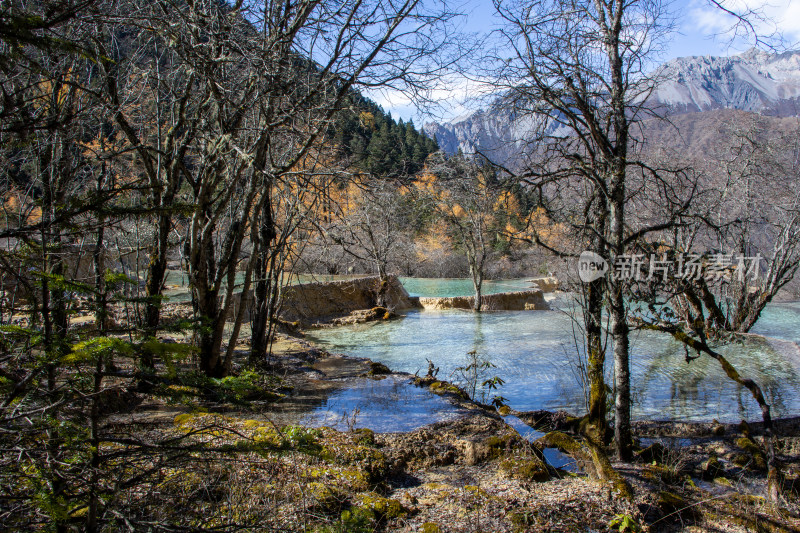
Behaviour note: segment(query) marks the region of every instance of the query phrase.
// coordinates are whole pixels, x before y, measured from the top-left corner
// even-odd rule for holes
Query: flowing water
[[[498,376],[506,382],[498,391],[513,408],[521,411],[538,409],[584,411],[585,399],[570,317],[559,311],[516,311],[475,313],[457,310],[409,311],[406,317],[395,321],[356,325],[312,331],[308,336],[329,350],[379,361],[398,371],[426,373],[429,359],[439,368],[439,377],[458,381],[457,367],[467,365],[467,353],[473,350],[493,363],[484,377]],[[728,379],[715,360],[704,356],[687,364],[683,347],[667,335],[651,332],[635,332],[631,339],[632,386],[635,403],[634,416],[641,419],[705,420],[735,421],[760,418],[760,413],[749,392]],[[717,347],[739,370],[742,375],[755,379],[762,387],[776,417],[800,415],[800,351],[794,341],[800,340],[800,303],[772,304],[764,313],[754,332],[774,339],[751,337],[737,344]],[[451,296],[470,293],[470,280],[404,280],[410,293],[420,295]],[[486,293],[521,289],[531,286],[524,279],[489,283]],[[399,404],[395,413],[396,419],[420,415]]]

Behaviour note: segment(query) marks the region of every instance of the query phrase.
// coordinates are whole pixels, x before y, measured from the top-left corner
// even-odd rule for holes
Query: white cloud
[[[742,14],[749,13],[748,20],[752,26],[758,33],[760,38],[774,40],[776,33],[784,38],[784,44],[791,46],[800,41],[800,4],[795,0],[721,0],[720,5],[735,13]],[[742,35],[743,26],[739,26],[739,35],[733,33],[738,21],[736,17],[727,13],[707,0],[689,0],[686,32],[700,31],[707,35],[714,35],[721,40],[732,40],[733,48],[744,49],[754,45],[753,35]]]
[[[483,102],[482,98],[492,93],[492,86],[486,81],[471,79],[455,74],[440,78],[438,83],[427,91],[422,102],[417,101],[405,92],[388,89],[373,90],[365,92],[368,97],[380,105],[395,118],[401,117],[405,120],[412,118],[420,124],[424,121],[436,120],[443,121],[477,110]]]

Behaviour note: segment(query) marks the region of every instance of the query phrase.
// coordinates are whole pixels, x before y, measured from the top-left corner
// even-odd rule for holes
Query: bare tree
[[[391,266],[397,263],[394,258],[399,252],[398,247],[406,242],[405,229],[409,224],[410,207],[408,199],[399,192],[401,185],[397,180],[370,177],[350,180],[350,185],[337,194],[338,201],[334,200],[330,203],[336,211],[334,216],[328,221],[320,222],[320,236],[324,241],[324,246],[339,246],[346,253],[379,276],[382,280],[386,280]]]
[[[686,300],[703,303],[708,313],[709,326],[722,331],[747,333],[756,323],[764,309],[783,288],[792,281],[800,263],[800,197],[797,192],[800,181],[800,152],[795,133],[775,133],[756,118],[750,123],[725,128],[719,154],[706,173],[710,198],[696,212],[703,213],[679,233],[680,243],[684,249],[701,246],[716,252],[706,259],[718,271],[713,284],[700,280],[696,286],[687,288]],[[739,265],[741,257],[760,258],[757,265]],[[743,266],[754,271],[747,275],[741,270]]]
[[[632,172],[647,169],[630,151],[634,138],[634,125],[648,114],[646,102],[655,82],[644,73],[671,25],[661,2],[647,0],[627,3],[615,1],[576,2],[569,0],[542,0],[495,3],[506,24],[501,32],[510,54],[496,57],[501,63],[496,72],[505,93],[505,104],[518,113],[532,116],[540,126],[536,141],[542,145],[532,151],[523,177],[530,185],[545,190],[559,187],[580,192],[582,199],[578,206],[582,216],[574,220],[585,248],[600,255],[624,256],[633,238],[657,228],[642,227],[633,232],[626,216]],[[624,285],[608,278],[605,283],[598,280],[587,287],[586,331],[590,373],[593,381],[589,415],[600,442],[605,432],[605,387],[601,379],[605,359],[602,348],[600,319],[603,301],[606,294],[612,321],[615,379],[615,439],[620,457],[627,460],[631,456],[630,411],[630,382],[627,314],[624,296]]]
[[[447,159],[441,152],[434,155],[429,164],[429,169],[434,178],[430,181],[429,194],[427,199],[440,219],[444,221],[457,247],[461,249],[467,260],[475,294],[473,308],[476,312],[481,310],[482,285],[484,280],[486,262],[492,252],[499,230],[495,216],[501,193],[504,189],[504,184],[499,181],[497,170],[481,159],[459,155]]]

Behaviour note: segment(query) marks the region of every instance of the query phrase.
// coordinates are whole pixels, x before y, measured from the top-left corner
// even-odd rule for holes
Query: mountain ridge
[[[672,116],[688,113],[700,113],[723,109],[747,111],[763,115],[779,117],[800,117],[800,50],[773,54],[753,49],[741,54],[727,57],[713,56],[691,56],[675,58],[658,67],[653,75],[663,80],[658,83],[650,99],[654,107]],[[497,106],[488,110],[482,109],[444,123],[428,122],[422,128],[427,135],[437,140],[441,149],[448,153],[480,151],[499,163],[511,164],[523,155],[526,144],[522,139],[529,138],[534,123],[530,117],[517,117],[510,111]]]

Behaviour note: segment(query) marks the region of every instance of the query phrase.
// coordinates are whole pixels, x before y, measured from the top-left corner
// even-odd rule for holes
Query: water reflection
[[[518,410],[563,409],[581,413],[583,406],[583,391],[573,369],[576,354],[571,342],[571,326],[568,317],[558,312],[490,312],[478,314],[455,310],[410,312],[406,318],[397,321],[314,331],[310,336],[332,350],[380,361],[395,369],[413,373],[427,369],[426,359],[431,359],[440,367],[442,376],[449,376],[455,367],[463,365],[466,353],[475,348],[498,367],[491,371],[507,382],[499,392]],[[669,336],[653,332],[636,332],[632,344],[631,369],[636,402],[633,414],[637,418],[659,419],[736,421],[742,418],[759,419],[760,411],[747,390],[731,381],[712,358],[703,356],[687,364],[682,346]],[[782,350],[789,348],[758,338],[751,338],[735,344],[716,347],[745,375],[759,382],[776,416],[800,416],[800,381],[797,370]],[[794,334],[794,330],[789,330],[787,314],[792,313],[794,324],[800,324],[800,307],[788,306],[772,312],[782,321],[780,326],[763,326],[766,331]]]
[[[378,380],[367,378],[360,379],[348,387],[336,391],[329,395],[324,403],[301,419],[300,424],[317,427],[326,426],[341,430],[365,427],[378,432],[388,432],[411,431],[428,424],[457,418],[463,415],[464,411],[453,406],[446,400],[412,384],[405,378],[388,377]]]

